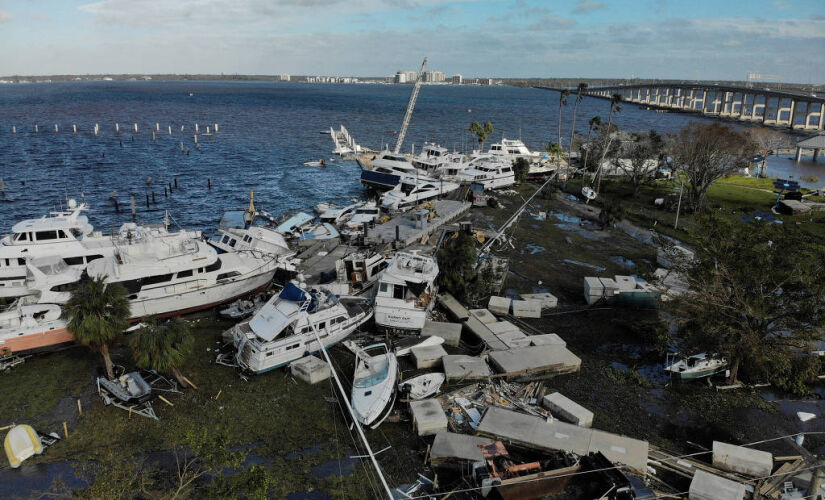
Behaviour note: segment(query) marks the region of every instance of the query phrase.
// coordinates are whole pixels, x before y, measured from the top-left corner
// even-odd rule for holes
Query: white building
[[[291,79],[290,75],[286,74],[281,74],[280,76],[279,74],[278,80],[284,82],[289,82]]]
[[[451,83],[454,84],[460,85],[463,83],[463,79],[462,75],[458,74],[451,76]]]
[[[445,76],[444,72],[440,71],[425,71],[423,75],[423,81],[430,83],[439,83],[445,81]]]

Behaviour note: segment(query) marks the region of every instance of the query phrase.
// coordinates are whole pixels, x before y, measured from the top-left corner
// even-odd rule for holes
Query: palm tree
[[[109,352],[109,345],[119,337],[128,325],[131,314],[126,289],[120,284],[107,285],[102,278],[94,278],[89,280],[83,280],[80,284],[72,293],[64,308],[64,314],[71,319],[66,327],[74,336],[77,342],[101,353],[104,358],[107,374],[110,379],[114,378],[113,367]]]
[[[164,373],[171,373],[182,387],[186,387],[190,385],[181,373],[178,367],[192,350],[193,337],[188,324],[179,320],[174,320],[161,324],[155,319],[149,319],[146,324],[135,333],[130,340],[133,358],[137,366],[143,369],[156,371]]]
[[[588,122],[588,134],[585,142],[589,145],[588,146],[585,152],[585,156],[583,166],[586,170],[587,166],[587,162],[589,154],[590,147],[589,146],[590,139],[593,131],[597,129],[601,124],[601,119],[598,115],[592,117]]]
[[[558,143],[561,148],[562,146],[562,135],[561,131],[562,123],[562,108],[567,105],[567,99],[570,94],[570,89],[564,89],[559,92],[559,104],[558,127]]]
[[[622,102],[623,98],[621,94],[613,94],[610,99],[610,107],[606,132],[607,135],[606,144],[602,151],[601,158],[597,167],[596,174],[597,183],[596,192],[599,192],[601,178],[600,171],[606,155],[612,142],[611,126],[613,114],[621,112],[621,108],[620,103]]]
[[[587,83],[581,82],[578,85],[577,90],[573,113],[571,129],[571,139],[568,148],[568,168],[570,163],[570,156],[574,137],[575,133],[575,127],[577,115],[577,109],[579,104],[582,100],[584,91],[586,91],[588,87]]]
[[[493,133],[494,130],[492,122],[488,121],[483,124],[483,125],[476,121],[472,121],[468,130],[472,133],[478,138],[480,151],[483,151],[483,144],[487,139],[488,136]]]

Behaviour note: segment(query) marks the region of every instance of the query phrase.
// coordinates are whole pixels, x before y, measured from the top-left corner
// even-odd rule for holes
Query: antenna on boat
[[[254,190],[250,190],[249,197],[249,206],[244,216],[245,223],[250,226],[253,221],[256,212],[254,204]]]
[[[390,500],[394,499],[392,491],[387,483],[382,471],[364,433],[360,423],[356,417],[351,405],[347,398],[340,380],[329,356],[323,343],[318,333],[318,329],[313,324],[312,330],[317,342],[324,357],[330,368],[331,373],[337,385],[339,391],[359,435],[366,448],[378,476]]]

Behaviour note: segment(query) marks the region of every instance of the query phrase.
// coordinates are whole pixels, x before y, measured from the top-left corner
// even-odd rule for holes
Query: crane
[[[410,122],[420,88],[423,75],[427,62],[427,58],[425,57],[420,70],[415,81],[410,99],[394,150],[394,153],[399,153],[404,141],[407,129]]]

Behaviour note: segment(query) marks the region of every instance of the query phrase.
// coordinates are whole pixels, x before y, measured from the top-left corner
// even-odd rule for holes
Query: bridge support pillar
[[[792,98],[790,103],[788,123],[788,128],[793,129],[794,127],[796,108],[796,100]]]
[[[802,148],[798,147],[796,149],[795,162],[799,162],[801,161],[802,153]]]

